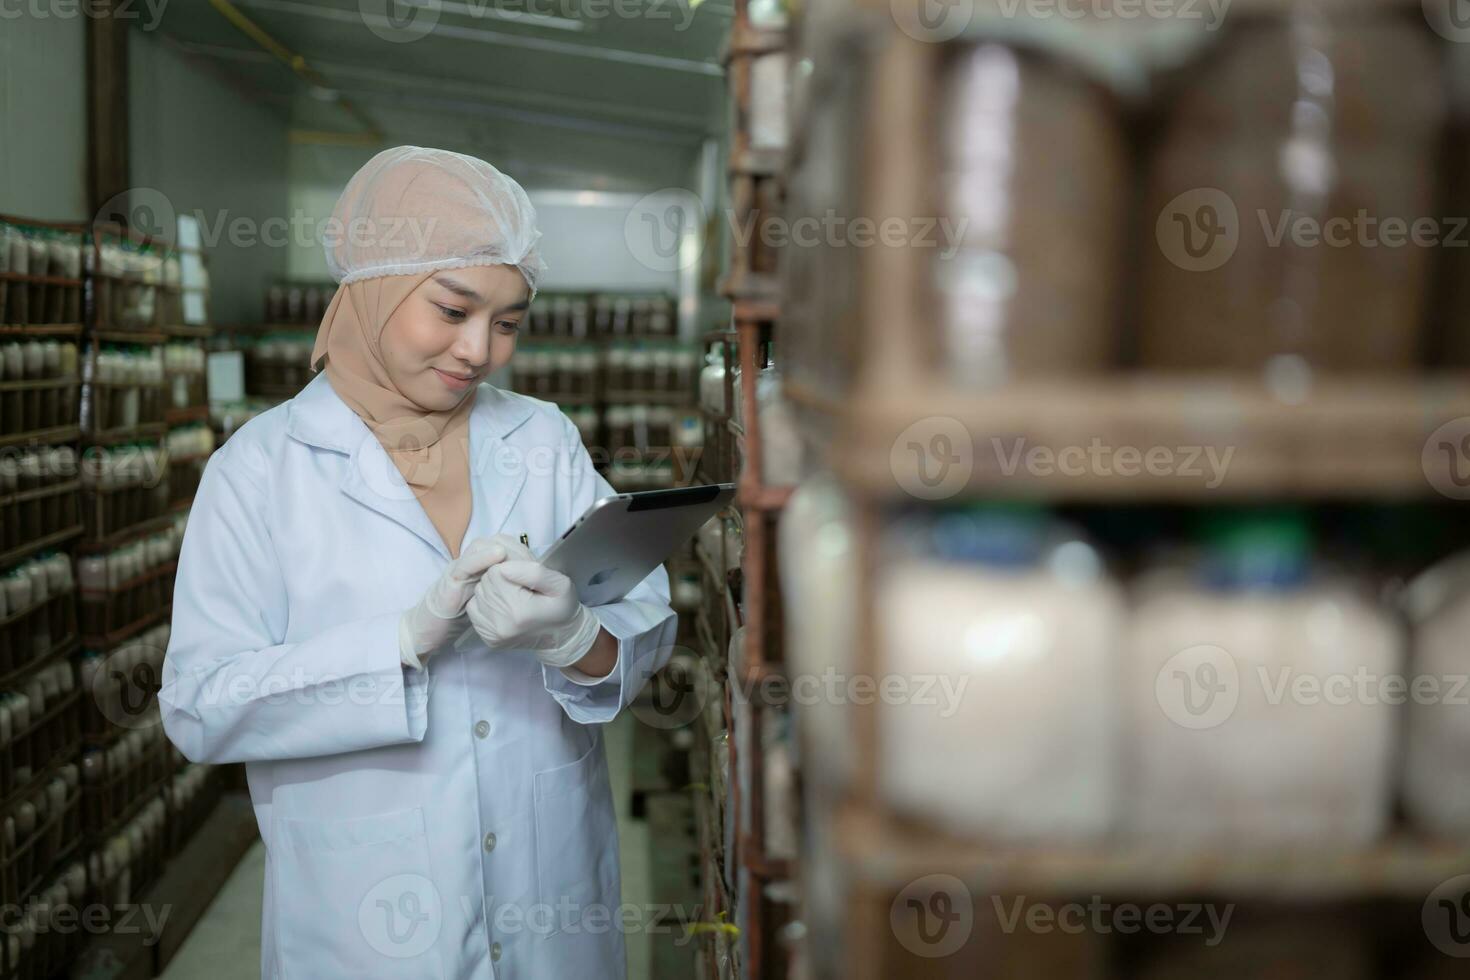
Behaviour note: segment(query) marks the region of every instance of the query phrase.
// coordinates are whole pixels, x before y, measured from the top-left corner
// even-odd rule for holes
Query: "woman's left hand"
[[[580,660],[589,652],[600,631],[600,622],[578,599],[570,579],[562,573],[546,568],[534,560],[511,558],[492,567],[482,576],[466,611],[478,635],[491,649],[532,649],[541,662],[553,667],[568,667]]]

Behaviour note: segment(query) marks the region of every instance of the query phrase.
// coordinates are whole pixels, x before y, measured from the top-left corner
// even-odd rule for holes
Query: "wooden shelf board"
[[[29,336],[79,336],[84,328],[81,324],[15,324],[13,325],[0,325],[0,335],[8,336],[12,335]]]
[[[210,413],[210,405],[191,405],[183,408],[171,407],[165,409],[165,424],[171,426],[196,421],[208,421]]]
[[[122,429],[111,429],[100,432],[88,432],[84,434],[84,441],[89,445],[114,445],[123,443],[161,440],[166,434],[168,426],[165,421],[138,424],[134,427]]]
[[[1249,845],[1172,849],[1133,842],[1108,842],[1091,848],[1060,845],[1023,847],[968,841],[853,809],[839,816],[837,827],[839,846],[860,878],[875,887],[898,887],[925,875],[943,871],[961,878],[973,891],[993,894],[1156,896],[1206,893],[1288,899],[1316,899],[1370,897],[1408,898],[1420,901],[1446,879],[1470,871],[1470,844],[1431,843],[1401,833],[1359,850],[1253,848]]]
[[[532,397],[552,402],[560,406],[596,406],[599,402],[598,396],[593,395],[562,393],[545,393],[541,394],[531,394]]]
[[[80,441],[82,431],[78,425],[73,424],[45,429],[33,430],[0,438],[0,447],[15,445],[51,445]]]
[[[697,402],[695,390],[673,389],[640,391],[632,390],[607,390],[604,394],[602,400],[610,405],[631,404],[651,404],[678,408],[683,407],[694,408]]]
[[[171,509],[114,531],[102,538],[86,540],[80,543],[77,550],[79,554],[92,554],[109,552],[123,545],[163,530],[172,526],[174,516]]]
[[[73,480],[45,485],[27,490],[0,495],[0,507],[7,506],[51,496],[58,496],[79,491],[83,485],[80,479]]]
[[[49,548],[58,548],[69,539],[80,536],[85,528],[79,524],[70,528],[27,543],[0,554],[0,571],[16,564],[33,554]]]
[[[795,381],[786,381],[785,392],[807,424],[818,421],[832,429],[828,449],[833,470],[854,488],[877,498],[914,499],[899,481],[899,466],[917,467],[916,450],[892,452],[899,441],[935,446],[961,462],[968,455],[970,476],[944,497],[984,496],[1077,499],[1430,498],[1452,481],[1448,456],[1426,447],[1436,429],[1470,415],[1470,374],[1399,378],[1336,378],[1320,380],[1309,397],[1297,404],[1282,403],[1253,380],[1219,375],[1131,375],[1018,383],[988,391],[957,392],[920,384],[855,393],[840,403]],[[949,442],[933,442],[936,432],[951,435]],[[1161,463],[1145,463],[1155,450]]]
[[[18,380],[0,381],[0,393],[5,393],[21,391],[40,391],[75,388],[81,385],[83,381],[78,377],[74,375]]]
[[[203,339],[212,337],[215,331],[213,327],[205,325],[172,324],[163,327],[163,332],[171,338],[196,338]]]
[[[117,628],[106,634],[92,635],[83,635],[81,639],[85,646],[95,649],[107,649],[115,646],[136,635],[158,624],[171,622],[172,602],[170,601],[158,609],[122,627]]]
[[[111,343],[148,344],[162,344],[168,339],[165,333],[154,331],[135,331],[104,327],[93,330],[90,336],[95,340]]]

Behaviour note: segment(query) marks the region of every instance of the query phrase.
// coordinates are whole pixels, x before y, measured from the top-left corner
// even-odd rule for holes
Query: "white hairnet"
[[[478,158],[439,149],[400,146],[378,153],[352,177],[339,199],[323,237],[328,267],[339,284],[382,276],[422,273],[435,270],[498,264],[515,265],[527,280],[533,299],[546,266],[539,255],[536,212],[519,183]]]

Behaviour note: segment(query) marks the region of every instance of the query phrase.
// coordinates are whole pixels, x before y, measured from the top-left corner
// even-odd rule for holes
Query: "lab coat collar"
[[[413,531],[448,561],[451,555],[417,498],[412,495],[371,430],[334,390],[324,373],[319,373],[287,404],[287,434],[309,445],[336,451],[351,456],[354,464],[346,467],[339,489],[366,506]],[[510,514],[526,477],[526,467],[498,468],[484,465],[495,456],[496,445],[487,445],[487,440],[501,441],[532,416],[532,403],[486,383],[479,386],[469,423],[473,510],[465,541],[498,533]]]

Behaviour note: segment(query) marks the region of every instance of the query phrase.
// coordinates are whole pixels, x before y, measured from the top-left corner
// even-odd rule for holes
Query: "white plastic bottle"
[[[1370,841],[1384,830],[1389,814],[1391,766],[1398,707],[1393,703],[1394,685],[1402,682],[1402,637],[1393,619],[1351,581],[1313,567],[1310,533],[1304,520],[1291,512],[1222,515],[1207,534],[1203,551],[1193,561],[1144,576],[1138,584],[1127,649],[1129,733],[1126,761],[1129,830],[1152,844],[1238,843],[1253,846],[1352,846]]]
[[[894,808],[964,835],[1019,841],[1094,839],[1112,829],[1117,808],[1116,728],[1118,644],[1124,612],[1121,589],[1108,577],[1096,550],[1038,508],[988,504],[926,517],[891,528],[888,555],[880,560],[875,600],[882,662],[878,688],[881,790]]]
[[[1408,699],[1407,742],[1404,777],[1404,806],[1410,818],[1420,829],[1436,837],[1462,840],[1470,837],[1470,709],[1465,702],[1470,696],[1470,653],[1465,642],[1470,633],[1470,553],[1452,557],[1418,576],[1403,593],[1403,606],[1413,630],[1410,690],[1415,694]]]
[[[857,589],[853,534],[848,502],[834,478],[821,474],[805,481],[795,490],[780,518],[778,551],[785,623],[786,657],[792,692],[791,710],[801,737],[807,787],[825,797],[834,794],[852,778],[858,765],[851,714],[840,700],[828,696],[828,692],[850,674],[855,640]]]

